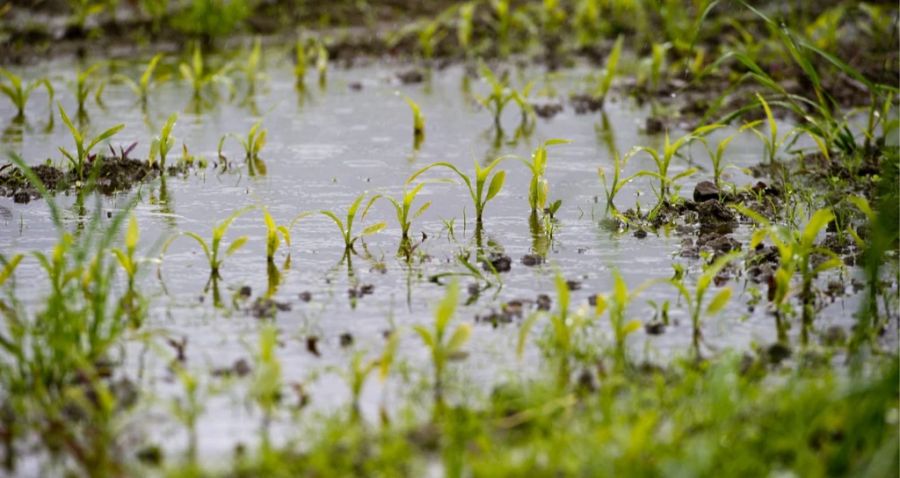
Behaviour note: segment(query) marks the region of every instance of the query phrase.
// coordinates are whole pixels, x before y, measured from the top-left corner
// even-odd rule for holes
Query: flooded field
[[[71,469],[90,476],[262,476],[370,476],[511,476],[531,467],[562,476],[599,476],[589,453],[558,457],[568,439],[606,445],[628,475],[643,469],[615,450],[646,426],[656,429],[655,446],[679,448],[703,418],[736,425],[730,436],[757,436],[738,423],[771,393],[799,410],[810,396],[845,411],[840,390],[857,390],[880,425],[851,427],[873,454],[867,470],[890,470],[896,436],[896,385],[897,311],[896,238],[880,239],[877,219],[894,192],[879,192],[896,167],[896,112],[892,92],[878,108],[876,127],[868,110],[848,111],[832,137],[791,108],[792,95],[768,97],[740,89],[722,97],[747,111],[739,119],[690,113],[713,100],[679,78],[646,80],[647,61],[617,42],[601,67],[579,58],[561,69],[522,59],[437,62],[364,56],[331,64],[322,44],[245,40],[237,47],[203,55],[201,49],[124,59],[51,57],[14,70],[35,89],[20,113],[15,102],[0,102],[1,147],[11,158],[0,175],[0,247],[3,259],[3,414],[29,419],[3,418],[7,472],[14,476],[55,476]],[[860,141],[877,132],[882,150],[846,158],[842,126]],[[662,412],[682,410],[674,423],[647,416],[641,400]],[[869,245],[885,243],[884,267],[872,270]],[[792,412],[773,412],[769,427],[791,429]],[[578,427],[580,413],[605,431],[601,437]],[[543,443],[539,436],[558,419],[569,425]],[[507,441],[522,457],[488,450]],[[802,454],[780,461],[784,471],[798,468]],[[662,460],[652,474],[679,474]],[[745,391],[747,403],[728,397],[735,386]],[[714,463],[690,458],[695,473]],[[77,142],[101,135],[92,151]],[[867,379],[855,382],[863,355]],[[24,173],[28,165],[51,193]],[[341,450],[356,456],[345,468]]]

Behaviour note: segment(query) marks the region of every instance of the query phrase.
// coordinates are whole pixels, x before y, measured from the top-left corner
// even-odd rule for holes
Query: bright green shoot
[[[365,354],[361,352],[355,353],[351,360],[349,377],[347,377],[351,391],[351,418],[356,421],[359,417],[359,405],[364,385],[371,373],[377,370],[379,379],[382,383],[387,379],[392,365],[395,360],[397,350],[399,343],[399,331],[392,331],[389,335],[384,349],[380,356],[373,359],[365,360]]]
[[[645,170],[644,175],[652,176],[658,180],[658,189],[654,190],[658,198],[658,202],[653,214],[663,205],[671,199],[670,191],[677,181],[693,174],[698,170],[694,168],[690,168],[673,176],[669,176],[669,169],[672,161],[682,147],[688,146],[693,141],[701,138],[710,132],[722,127],[719,123],[700,127],[672,142],[667,131],[665,135],[664,147],[661,151],[648,147],[636,147],[627,154],[628,158],[640,152],[644,152],[651,156],[657,168],[655,172]]]
[[[91,139],[86,138],[86,132],[78,129],[73,124],[60,103],[57,103],[60,114],[64,123],[69,130],[73,138],[76,148],[75,152],[71,152],[61,147],[57,148],[71,164],[73,168],[76,172],[80,181],[84,181],[85,175],[85,170],[92,157],[91,152],[99,143],[108,139],[124,128],[124,124],[120,124],[112,127]]]
[[[307,55],[306,46],[303,41],[298,39],[295,45],[295,57],[294,74],[297,86],[300,86],[304,85],[307,68],[309,60]]]
[[[501,161],[507,158],[501,157],[496,159],[487,166],[482,168],[476,160],[474,164],[475,169],[473,177],[468,176],[454,165],[447,162],[436,162],[421,169],[409,177],[406,182],[408,184],[430,169],[440,167],[449,169],[461,179],[467,188],[475,208],[476,216],[476,224],[479,228],[483,223],[483,214],[486,206],[502,189],[506,175],[505,171],[501,170],[494,173],[494,171]]]
[[[446,367],[449,361],[462,356],[462,350],[471,335],[471,325],[467,323],[460,324],[450,333],[450,323],[453,317],[457,306],[459,295],[459,285],[455,279],[447,287],[446,295],[438,304],[435,310],[435,319],[434,326],[430,329],[422,325],[416,325],[412,328],[419,336],[431,353],[433,372],[433,381],[436,412],[442,411]]]
[[[593,94],[593,98],[600,100],[605,99],[611,87],[616,74],[618,63],[620,58],[624,40],[623,36],[619,35],[615,42],[613,47],[607,58],[605,69]]]
[[[479,73],[489,84],[491,90],[487,97],[475,96],[476,100],[485,108],[491,112],[494,118],[494,125],[498,130],[502,130],[501,120],[503,112],[508,103],[514,99],[514,94],[505,81],[501,81],[485,63],[481,62],[479,65]]]
[[[764,109],[769,130],[769,134],[765,135],[754,127],[750,128],[763,143],[765,147],[766,156],[771,166],[777,161],[777,154],[794,133],[794,131],[787,132],[783,137],[779,138],[779,133],[778,126],[768,102],[758,92],[756,95],[762,108]],[[755,121],[754,125],[760,123]]]
[[[639,172],[623,178],[624,167],[630,155],[626,155],[625,158],[620,158],[618,152],[614,150],[613,159],[614,161],[611,181],[608,181],[608,177],[604,168],[598,168],[598,175],[603,182],[605,190],[606,200],[606,212],[611,214],[621,220],[623,218],[614,204],[614,200],[621,190],[629,183],[638,177],[646,175],[646,172]]]
[[[653,280],[646,281],[630,292],[626,283],[618,270],[613,270],[613,292],[609,294],[599,294],[595,296],[595,317],[600,317],[608,310],[611,328],[613,329],[615,344],[615,358],[618,366],[624,366],[627,362],[626,341],[628,336],[641,328],[641,322],[637,320],[627,320],[626,311],[629,304],[643,291],[657,282]]]
[[[5,69],[0,68],[0,73],[7,79],[9,83],[0,83],[0,92],[10,99],[16,108],[18,118],[23,118],[26,105],[33,91],[39,87],[43,86],[46,90],[49,98],[48,103],[52,112],[52,106],[54,95],[54,90],[48,79],[44,78],[37,79],[27,83],[20,77]]]
[[[177,113],[172,113],[169,117],[161,130],[160,135],[153,140],[151,144],[150,153],[148,163],[152,166],[155,164],[157,156],[159,157],[159,170],[165,174],[166,166],[166,159],[168,154],[174,146],[176,140],[172,137],[171,132],[176,122],[178,117]]]
[[[717,145],[715,149],[710,148],[707,139],[702,137],[698,139],[704,146],[708,153],[712,167],[714,184],[721,189],[721,178],[726,166],[724,158],[728,147],[733,140],[741,133],[747,129],[752,129],[761,122],[759,120],[743,125],[739,130],[720,141]]]
[[[691,318],[693,330],[692,339],[692,346],[696,357],[700,359],[700,343],[702,338],[701,323],[703,316],[714,316],[726,306],[731,296],[732,290],[728,287],[723,287],[707,304],[705,300],[706,294],[710,289],[717,274],[741,254],[738,252],[733,252],[719,257],[710,265],[704,268],[698,279],[693,292],[689,291],[682,281],[673,279],[669,282],[674,286],[685,301]]]
[[[286,226],[277,224],[269,212],[267,207],[262,209],[267,231],[266,250],[267,262],[274,262],[274,257],[282,241],[288,249],[288,255],[290,255],[291,239],[290,229]]]
[[[126,275],[127,279],[127,292],[126,297],[134,297],[135,293],[135,280],[139,265],[139,259],[135,257],[136,248],[140,237],[138,224],[136,219],[133,214],[129,220],[124,239],[124,250],[119,248],[113,248],[112,251]]]
[[[532,215],[544,210],[547,205],[549,194],[549,184],[546,178],[547,156],[547,148],[551,146],[570,143],[570,140],[560,139],[550,139],[540,144],[534,151],[530,160],[520,159],[528,167],[532,174],[532,178],[530,182],[528,199]]]
[[[155,85],[154,80],[154,73],[159,63],[164,55],[160,53],[154,56],[149,62],[147,66],[137,82],[128,77],[123,75],[114,75],[115,79],[124,83],[130,88],[139,99],[142,105],[146,105],[150,90]]]
[[[460,47],[468,56],[470,49],[469,49],[472,39],[474,14],[475,8],[475,2],[467,2],[459,7],[459,16],[457,20],[457,39]]]
[[[320,40],[316,42],[316,67],[318,74],[320,86],[325,86],[327,79],[327,74],[329,58],[329,53],[323,42]]]
[[[226,249],[222,251],[224,237],[228,229],[237,218],[252,209],[252,205],[236,211],[213,227],[209,243],[203,237],[193,232],[183,232],[182,234],[193,239],[199,244],[207,259],[210,269],[210,278],[219,278],[222,265],[225,259],[231,256],[247,243],[249,237],[245,236],[241,236],[230,243]],[[168,249],[168,245],[179,236],[174,236],[166,245],[163,249],[163,252]]]
[[[416,150],[424,139],[425,131],[425,118],[418,104],[408,96],[403,95],[403,97],[409,106],[413,114],[413,131],[414,143]]]
[[[354,234],[353,227],[357,216],[360,212],[360,207],[367,194],[363,192],[355,198],[347,210],[346,216],[346,220],[342,220],[336,213],[328,210],[318,211],[332,220],[339,229],[345,245],[345,256],[348,256],[351,252],[355,252],[354,246],[357,241],[364,237],[378,233],[386,227],[386,223],[384,221],[375,223],[364,228],[360,234]],[[369,210],[374,202],[382,196],[374,195],[369,200],[361,212],[360,220],[364,220]]]
[[[410,240],[409,232],[411,227],[412,221],[420,216],[431,206],[431,202],[429,201],[421,205],[413,212],[413,203],[416,197],[425,185],[425,183],[420,183],[411,189],[405,190],[400,200],[388,196],[384,196],[393,206],[395,210],[398,223],[402,230],[401,244],[406,243]]]
[[[802,313],[803,327],[801,331],[801,339],[805,345],[808,340],[808,332],[811,327],[815,312],[814,307],[815,301],[813,282],[818,275],[828,270],[841,267],[844,263],[834,252],[826,248],[816,246],[816,237],[836,218],[828,208],[815,211],[802,231],[782,226],[774,225],[758,213],[742,206],[734,206],[737,211],[753,220],[762,227],[752,234],[750,247],[754,248],[768,237],[779,251],[779,266],[774,275],[775,290],[772,300],[775,309],[780,341],[787,339],[783,318],[790,313],[788,301],[793,294],[791,283],[795,275],[799,273],[801,280],[799,295],[802,305]],[[811,262],[814,254],[823,255],[829,259],[816,265]]]
[[[183,79],[192,85],[193,94],[195,99],[200,97],[204,89],[210,84],[217,82],[228,82],[224,76],[229,68],[229,64],[217,69],[211,69],[206,67],[201,49],[199,45],[195,45],[190,62],[183,62],[179,64],[179,70]]]
[[[278,345],[278,330],[274,324],[267,324],[260,330],[259,345],[259,353],[257,357],[252,392],[253,397],[263,414],[263,434],[264,446],[268,446],[268,433],[269,425],[279,403],[283,384],[281,363],[275,353]]]
[[[260,153],[266,143],[267,135],[267,130],[261,129],[262,119],[253,124],[245,137],[230,133],[221,137],[218,144],[218,157],[225,158],[222,152],[225,140],[230,136],[240,143],[245,153],[245,161],[247,164],[251,175],[258,173],[264,175],[266,174],[266,167],[260,157]]]

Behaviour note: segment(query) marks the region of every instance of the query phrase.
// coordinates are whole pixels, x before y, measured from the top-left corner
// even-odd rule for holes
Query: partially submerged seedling
[[[152,141],[148,160],[148,164],[152,166],[156,163],[157,155],[159,159],[159,169],[164,176],[166,173],[166,160],[168,155],[175,143],[175,139],[171,135],[172,130],[178,117],[177,113],[172,113],[162,128],[159,136]]]
[[[670,176],[669,169],[672,161],[683,147],[689,146],[691,142],[700,138],[712,131],[722,127],[719,123],[700,127],[672,142],[667,131],[665,135],[665,140],[662,152],[650,147],[639,146],[632,149],[627,156],[632,156],[640,152],[645,152],[650,155],[657,167],[657,171],[645,171],[644,175],[652,176],[658,180],[658,188],[654,190],[658,200],[657,204],[651,213],[652,217],[661,207],[674,199],[671,193],[673,187],[677,181],[693,174],[697,171],[696,168],[689,168],[680,173]]]
[[[443,410],[445,378],[445,370],[448,362],[462,355],[462,349],[471,335],[471,326],[467,323],[460,324],[450,333],[449,327],[457,306],[459,294],[458,282],[454,281],[447,286],[445,297],[440,301],[435,309],[435,321],[433,327],[429,328],[422,325],[414,325],[413,329],[419,336],[424,344],[430,350],[433,372],[433,391],[435,403],[435,414],[439,414]]]
[[[610,181],[607,181],[607,175],[606,171],[603,167],[598,168],[598,174],[604,185],[606,198],[606,212],[611,214],[621,221],[625,222],[623,217],[619,212],[614,203],[616,197],[625,186],[636,178],[646,175],[646,172],[639,172],[623,178],[625,164],[630,156],[626,154],[625,158],[620,158],[618,152],[614,150],[613,155],[613,162],[612,177]]]
[[[413,212],[412,204],[417,196],[426,183],[420,183],[411,189],[405,190],[399,200],[389,196],[384,196],[393,206],[395,210],[397,220],[402,232],[401,237],[400,252],[409,252],[412,246],[409,232],[412,221],[420,216],[431,206],[430,200],[420,206]]]
[[[104,83],[95,83],[92,78],[101,65],[96,63],[84,70],[77,72],[74,87],[75,98],[77,103],[77,113],[80,118],[86,115],[86,111],[85,107],[92,90],[95,94],[95,100],[99,103],[101,102],[100,98],[102,94]]]
[[[355,253],[354,245],[359,240],[365,237],[379,232],[386,227],[386,223],[382,221],[370,225],[364,228],[358,235],[354,233],[353,228],[360,206],[368,193],[364,192],[355,198],[347,210],[345,222],[335,213],[328,210],[321,210],[319,213],[326,216],[332,220],[339,229],[345,246],[344,257],[349,257],[350,253]],[[370,198],[368,202],[361,212],[360,216],[360,220],[364,220],[373,203],[381,196],[375,195]]]
[[[48,95],[48,104],[52,112],[52,107],[54,96],[54,90],[51,84],[47,78],[40,78],[27,83],[20,77],[5,69],[0,68],[0,74],[7,78],[10,84],[0,83],[0,92],[9,98],[17,110],[17,118],[24,118],[25,108],[28,101],[33,91],[39,87],[43,86],[46,90]]]
[[[267,231],[266,238],[266,252],[267,262],[274,263],[274,257],[282,241],[283,241],[288,250],[288,258],[290,257],[291,237],[289,226],[277,225],[267,208],[263,207],[262,210]]]
[[[259,155],[266,142],[267,134],[267,130],[261,129],[262,119],[252,125],[245,138],[233,133],[222,136],[218,143],[218,158],[225,158],[222,152],[225,140],[230,136],[239,142],[243,148],[245,153],[245,161],[251,176],[258,174],[266,175],[266,167]]]
[[[487,167],[481,167],[476,160],[474,164],[474,175],[470,177],[465,174],[453,164],[446,162],[435,162],[419,170],[409,177],[406,182],[408,184],[430,169],[438,167],[449,169],[459,177],[467,187],[476,212],[476,229],[480,229],[483,223],[483,213],[488,202],[495,198],[502,188],[505,180],[506,172],[501,170],[494,173],[494,170],[505,157],[494,159]]]
[[[729,287],[723,287],[707,304],[705,300],[706,292],[710,289],[716,276],[731,262],[740,256],[740,252],[733,252],[719,257],[710,265],[706,266],[698,278],[693,291],[691,291],[684,285],[683,278],[670,280],[670,282],[677,290],[686,303],[691,319],[693,329],[692,340],[692,347],[696,358],[701,358],[700,343],[702,338],[701,323],[703,316],[714,316],[726,306],[730,298],[732,292]]]
[[[316,68],[318,75],[319,87],[324,88],[327,81],[327,74],[329,58],[329,54],[327,49],[321,40],[316,40]]]
[[[384,382],[387,378],[396,356],[399,340],[399,332],[395,330],[389,333],[385,347],[380,356],[366,361],[364,353],[360,352],[354,353],[351,360],[349,373],[347,377],[351,392],[351,420],[356,421],[360,418],[360,400],[365,383],[372,372],[377,370],[379,381]]]
[[[135,81],[128,77],[120,74],[113,77],[116,80],[125,83],[134,93],[139,99],[141,105],[146,106],[150,89],[159,82],[154,82],[154,73],[158,64],[164,55],[161,53],[158,53],[150,60],[138,81]]]
[[[414,149],[418,150],[425,136],[425,118],[418,104],[408,96],[403,95],[404,99],[410,107],[413,114],[413,127]]]
[[[132,312],[136,307],[135,302],[137,297],[136,278],[141,260],[135,256],[137,245],[140,235],[138,224],[134,214],[129,219],[124,239],[124,249],[117,248],[113,248],[112,251],[126,275],[127,283],[127,287],[126,292],[122,299],[122,306]]]
[[[75,152],[71,152],[61,147],[57,149],[68,159],[76,173],[80,181],[84,181],[86,169],[90,163],[96,156],[91,154],[92,149],[103,141],[111,137],[124,128],[124,124],[120,124],[108,129],[92,139],[88,139],[85,132],[75,127],[66,113],[61,104],[58,103],[58,108],[63,121],[69,130],[71,134],[76,147]]]
[[[646,281],[634,289],[630,291],[621,274],[618,270],[613,270],[613,292],[609,294],[599,294],[595,296],[595,317],[600,317],[604,312],[608,311],[611,326],[613,330],[615,346],[615,352],[614,356],[617,367],[623,368],[628,362],[626,347],[626,340],[629,335],[640,329],[642,323],[637,320],[627,320],[626,311],[629,304],[643,291],[659,281],[652,280]]]
[[[549,195],[549,184],[545,176],[548,158],[547,153],[547,148],[551,146],[569,143],[569,140],[559,139],[551,139],[543,142],[534,151],[530,160],[520,159],[531,172],[532,176],[529,186],[529,190],[528,201],[531,208],[531,214],[534,215],[542,211],[547,207]]]
[[[530,90],[533,86],[533,81],[525,86],[522,91],[518,91],[511,87],[506,79],[498,79],[492,70],[483,61],[479,65],[479,73],[488,83],[491,89],[487,97],[475,96],[475,98],[481,105],[492,113],[494,121],[494,126],[498,133],[502,130],[501,120],[503,112],[511,100],[519,106],[522,113],[522,121],[523,125],[527,125],[528,121],[533,115],[532,109],[526,98]]]
[[[230,68],[228,64],[217,69],[210,68],[205,65],[203,55],[199,45],[195,43],[190,63],[185,62],[179,63],[179,70],[183,79],[191,85],[193,93],[193,98],[195,101],[200,99],[204,90],[210,85],[214,83],[228,83],[228,79],[224,76]]]
[[[223,239],[228,229],[237,218],[252,209],[252,207],[246,207],[236,211],[220,222],[213,227],[209,243],[197,233],[187,231],[180,234],[194,239],[202,249],[210,267],[210,279],[219,279],[222,265],[225,259],[232,255],[245,245],[248,240],[248,236],[241,236],[232,241],[224,251],[221,251]],[[175,236],[168,240],[163,248],[162,252],[164,255],[170,244],[179,236]]]
[[[283,380],[282,375],[282,366],[275,352],[278,345],[278,328],[273,324],[266,324],[261,330],[259,336],[259,352],[256,359],[252,395],[262,413],[262,438],[264,447],[269,447],[269,430],[273,415],[277,409],[282,393]]]

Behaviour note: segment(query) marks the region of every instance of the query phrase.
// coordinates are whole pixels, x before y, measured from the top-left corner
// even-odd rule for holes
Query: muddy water
[[[91,101],[88,110],[93,132],[121,122],[127,125],[112,141],[116,145],[138,141],[133,157],[145,157],[151,139],[171,111],[181,112],[174,133],[180,143],[170,156],[179,157],[181,141],[195,154],[213,160],[222,133],[244,134],[259,119],[269,135],[262,155],[268,174],[251,178],[243,164],[239,143],[228,139],[224,152],[237,168],[221,174],[212,168],[183,177],[143,185],[126,194],[98,199],[103,210],[118,210],[137,194],[136,214],[141,228],[142,252],[157,257],[164,242],[184,230],[208,237],[214,224],[244,206],[266,206],[281,224],[303,211],[344,210],[362,190],[398,196],[409,174],[433,161],[449,161],[470,172],[473,164],[504,153],[525,156],[544,138],[566,138],[572,143],[551,148],[548,173],[552,199],[563,200],[545,265],[525,268],[519,260],[535,246],[528,222],[528,170],[514,159],[502,164],[508,173],[505,189],[486,209],[484,240],[512,257],[512,270],[470,305],[460,307],[457,319],[471,321],[513,299],[534,299],[540,293],[553,294],[554,271],[582,284],[572,295],[575,307],[586,305],[589,294],[611,290],[611,270],[618,269],[632,288],[646,280],[671,277],[673,261],[687,265],[692,283],[701,263],[677,257],[682,237],[660,233],[640,239],[599,227],[606,206],[597,167],[611,168],[613,147],[624,153],[637,144],[660,147],[664,138],[641,133],[651,109],[624,98],[608,103],[605,114],[576,115],[570,106],[551,120],[540,119],[530,136],[515,138],[519,114],[512,105],[504,116],[505,135],[497,146],[490,114],[476,106],[466,88],[461,66],[435,72],[426,84],[401,85],[393,78],[406,65],[372,65],[330,70],[326,87],[320,87],[310,73],[305,93],[296,91],[289,63],[271,54],[253,106],[242,100],[244,85],[237,80],[235,100],[226,90],[201,113],[191,106],[189,86],[168,81],[152,93],[147,111],[142,111],[125,85],[107,85],[102,108]],[[437,183],[427,186],[419,197],[434,204],[412,227],[414,239],[427,235],[411,264],[395,257],[400,231],[388,202],[376,203],[366,223],[388,220],[388,229],[365,240],[365,252],[342,263],[343,243],[334,224],[321,214],[301,220],[294,230],[291,260],[274,297],[292,310],[278,312],[275,322],[282,332],[279,354],[287,382],[306,382],[315,411],[344,408],[350,395],[342,376],[353,350],[381,351],[384,331],[396,326],[407,330],[400,347],[418,382],[429,357],[406,326],[431,321],[431,308],[444,290],[427,280],[430,275],[465,270],[454,260],[459,252],[472,249],[474,222],[467,192],[459,185]],[[214,308],[212,293],[206,291],[208,269],[199,247],[185,236],[173,241],[160,265],[146,263],[141,290],[153,300],[146,330],[187,341],[187,363],[206,384],[218,383],[208,372],[243,358],[252,361],[261,322],[246,311],[252,300],[231,305],[238,289],[249,285],[254,298],[266,292],[265,227],[259,209],[240,216],[225,239],[248,235],[248,245],[226,260],[219,285],[224,307]],[[129,421],[173,450],[183,450],[186,436],[168,412],[170,398],[181,393],[166,365],[174,353],[159,339],[150,347],[137,340],[130,341],[119,373],[139,381],[148,397]],[[468,400],[474,400],[502,377],[534,374],[542,364],[537,347],[530,346],[521,362],[514,355],[519,326],[475,324],[468,360],[456,366]],[[205,411],[199,423],[200,453],[218,457],[239,442],[254,443],[260,425],[243,380],[219,393],[205,393]],[[745,281],[737,279],[731,303],[724,313],[706,323],[704,333],[710,347],[745,349],[775,340],[774,323],[763,305],[748,313]],[[649,322],[654,310],[645,301],[671,301],[674,324],[661,336],[631,335],[632,356],[661,361],[689,350],[691,324],[672,287],[662,284],[648,289],[629,308],[630,317]],[[72,143],[59,120],[48,130],[46,102],[40,92],[28,107],[28,122],[18,139],[10,104],[0,102],[0,117],[8,130],[3,148],[19,151],[32,163],[62,160],[55,147]],[[24,205],[0,198],[0,251],[49,250],[56,238],[44,201]],[[549,78],[537,69],[514,72],[513,78],[538,78],[537,92],[561,98],[585,89],[586,69],[566,70]],[[393,380],[386,391],[373,379],[364,392],[363,413],[373,418],[382,400],[393,401],[415,388]],[[26,75],[50,74],[67,110],[75,109],[67,81],[76,65],[58,62],[36,66]],[[727,159],[737,167],[748,167],[762,160],[763,146],[749,133],[733,141]],[[35,260],[26,260],[17,272],[18,294],[39,307],[42,275]],[[829,305],[817,324],[850,326],[857,299],[852,296]],[[655,203],[649,182],[637,180],[617,197],[619,209]],[[418,101],[426,117],[426,139],[417,152],[413,150],[411,113],[398,92]],[[275,437],[296,437],[297,421],[282,415],[274,426]],[[70,228],[79,220],[71,196],[60,195]],[[362,285],[374,285],[373,294],[351,300],[347,290]],[[318,335],[321,358],[306,351],[305,337]],[[707,154],[698,146],[691,151],[697,166],[708,170]],[[640,156],[628,164],[628,173],[652,166],[648,158]],[[727,179],[743,185],[752,179],[735,167]],[[611,341],[605,317],[597,325],[599,340]],[[473,79],[468,86],[472,93],[486,93],[487,86]],[[708,171],[684,181],[684,196]],[[342,348],[340,335],[352,333],[354,346]],[[715,131],[712,144],[735,130]],[[121,71],[138,76],[137,66],[122,66]],[[281,267],[288,251],[281,249],[275,262]],[[686,161],[677,161],[672,172],[689,168]],[[311,302],[300,301],[300,292],[310,292]],[[446,177],[437,169],[426,177]],[[445,227],[453,219],[454,238]],[[746,238],[744,227],[735,235]]]

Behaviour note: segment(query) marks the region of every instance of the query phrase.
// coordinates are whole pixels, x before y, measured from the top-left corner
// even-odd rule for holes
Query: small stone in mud
[[[709,200],[704,202],[697,204],[697,210],[702,231],[714,231],[722,233],[730,232],[737,225],[734,213],[717,201]]]
[[[634,237],[639,239],[643,239],[647,237],[648,233],[643,229],[637,229],[633,234]]]
[[[519,300],[511,300],[502,306],[503,314],[511,318],[521,318],[523,314],[523,302]]]
[[[470,283],[467,287],[467,291],[470,296],[477,297],[480,293],[481,290],[479,285],[476,283]]]
[[[321,355],[318,349],[318,344],[319,338],[316,336],[308,336],[306,339],[306,350],[317,357],[320,357]]]
[[[766,348],[765,352],[767,360],[770,364],[777,365],[792,355],[792,351],[787,345],[780,342],[777,342]]]
[[[354,339],[352,334],[348,332],[341,334],[339,338],[341,347],[346,348],[352,346],[354,342]]]
[[[551,118],[555,116],[563,111],[563,105],[560,103],[531,103],[536,115],[542,118],[547,119]]]
[[[543,263],[544,259],[542,256],[534,254],[525,254],[521,259],[521,263],[527,267],[531,267],[539,265]]]
[[[540,294],[537,298],[536,303],[538,310],[549,311],[552,305],[552,301],[550,297],[546,294]]]
[[[243,299],[245,299],[249,298],[252,294],[252,290],[250,286],[245,286],[241,287],[238,291],[238,296]]]
[[[489,271],[492,269],[499,273],[508,272],[511,270],[511,258],[505,254],[499,253],[491,253],[487,261],[483,265],[484,270]]]
[[[698,203],[701,203],[710,200],[718,200],[720,196],[720,189],[711,181],[700,181],[695,187],[693,193],[693,200]]]
[[[566,282],[567,288],[571,291],[576,291],[581,289],[582,285],[583,284],[579,281],[573,280],[567,280]]]
[[[416,69],[406,71],[397,73],[397,77],[403,84],[407,84],[420,83],[424,81],[425,75],[421,71]]]
[[[30,202],[31,196],[27,192],[21,191],[13,194],[13,202],[21,204],[26,204]]]
[[[657,134],[661,133],[664,129],[664,124],[662,120],[657,117],[651,116],[646,119],[645,123],[644,132],[651,135]]]
[[[361,82],[355,81],[348,84],[349,88],[354,91],[358,91],[362,90],[363,86]]]
[[[575,110],[576,114],[580,115],[601,110],[603,109],[604,103],[604,99],[585,94],[580,94],[570,96],[570,102]]]
[[[593,294],[588,297],[588,303],[591,307],[595,307],[597,304],[597,297],[601,294]]]
[[[825,332],[822,338],[823,343],[829,346],[839,346],[844,344],[847,339],[847,335],[845,329],[839,326],[830,326]]]
[[[299,300],[306,303],[310,302],[312,298],[312,294],[308,291],[303,291],[298,294]]]
[[[660,335],[664,333],[665,329],[665,325],[662,321],[658,320],[652,320],[644,325],[645,330],[647,334],[652,335]]]
[[[158,466],[162,464],[164,457],[162,449],[156,445],[149,445],[137,450],[136,457],[142,464],[153,466]]]
[[[366,295],[370,295],[374,293],[374,285],[372,284],[364,284],[360,286],[359,290],[361,295],[365,296]]]

